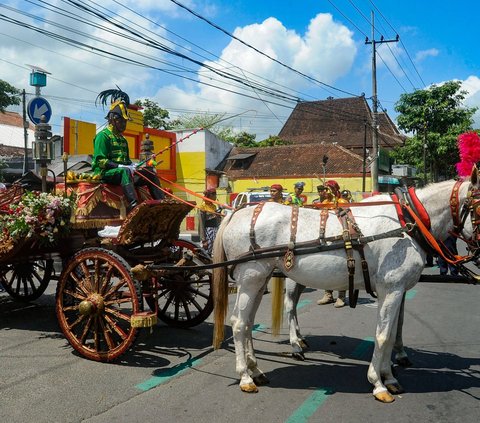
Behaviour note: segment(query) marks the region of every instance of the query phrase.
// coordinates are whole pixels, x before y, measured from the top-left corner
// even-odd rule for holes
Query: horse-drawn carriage
[[[140,328],[154,326],[158,318],[172,326],[189,327],[200,324],[209,316],[213,308],[211,289],[211,272],[191,270],[193,266],[210,262],[210,258],[191,242],[179,240],[180,223],[195,204],[171,199],[149,200],[146,192],[137,193],[145,200],[127,215],[119,187],[109,186],[91,181],[79,181],[66,185],[57,185],[57,195],[26,190],[17,183],[0,194],[0,283],[8,294],[18,301],[32,301],[42,295],[51,280],[57,280],[56,297],[56,314],[62,331],[69,342],[82,355],[92,360],[109,361],[116,359],[132,345]],[[100,237],[105,226],[114,232]],[[161,265],[168,265],[174,269],[161,270]],[[182,265],[189,265],[189,269],[179,270]]]

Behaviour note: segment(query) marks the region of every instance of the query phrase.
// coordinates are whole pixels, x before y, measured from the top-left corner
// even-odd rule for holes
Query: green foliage
[[[221,127],[217,126],[216,122],[222,120],[225,116],[225,114],[213,114],[203,113],[205,114],[187,115],[182,115],[172,123],[172,129],[187,129],[202,128],[210,130],[212,133],[217,134],[223,131]]]
[[[164,130],[172,129],[172,122],[170,121],[169,112],[165,109],[161,108],[157,103],[148,99],[142,100],[137,100],[134,104],[138,106],[143,107],[143,111],[144,125],[151,128],[158,129],[166,129]]]
[[[259,147],[270,147],[282,145],[289,145],[293,143],[290,141],[285,140],[279,137],[274,135],[270,135],[269,137],[264,140],[257,143],[258,148]]]
[[[459,134],[471,129],[473,115],[477,109],[464,107],[463,102],[467,92],[460,90],[461,83],[457,81],[450,81],[440,86],[434,85],[424,90],[418,90],[412,93],[401,95],[400,100],[395,104],[395,109],[399,114],[397,119],[398,127],[408,133],[413,133],[412,137],[407,139],[404,147],[397,148],[392,154],[396,162],[416,166],[419,171],[423,171],[424,167],[423,159],[425,150],[427,162],[426,170],[431,172],[431,179],[435,181],[441,178],[450,178],[455,176],[455,164],[459,159],[456,141]]]
[[[0,112],[5,113],[7,107],[11,105],[20,105],[20,90],[14,87],[5,81],[0,79]]]

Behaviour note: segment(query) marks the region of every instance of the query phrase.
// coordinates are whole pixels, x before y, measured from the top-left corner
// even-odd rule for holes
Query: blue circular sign
[[[48,123],[52,115],[52,110],[50,105],[47,100],[41,97],[33,97],[29,102],[27,106],[27,112],[30,119],[33,123],[38,124],[41,122],[41,116],[44,115],[46,120],[45,119],[45,123]]]

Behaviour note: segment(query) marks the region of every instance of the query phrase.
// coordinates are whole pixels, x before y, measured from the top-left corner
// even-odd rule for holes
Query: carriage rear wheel
[[[24,302],[29,302],[38,298],[43,294],[49,283],[53,272],[53,259],[42,260],[23,262],[1,265],[0,268],[0,282],[8,294],[16,300]]]
[[[187,328],[195,326],[201,323],[207,319],[213,310],[212,276],[211,271],[196,271],[188,270],[152,280],[156,290],[158,302],[158,318],[169,325],[174,327]],[[183,257],[183,253],[187,250],[193,251],[197,248],[196,245],[187,241],[177,240],[171,248],[171,253],[169,259],[170,263],[176,263]],[[155,310],[155,301],[151,293],[144,297],[150,309]]]
[[[89,248],[81,251],[73,256],[60,276],[57,288],[56,305],[56,311],[58,320],[63,333],[74,349],[87,358],[98,361],[110,361],[114,360],[127,351],[136,338],[137,328],[131,326],[131,316],[139,311],[139,301],[129,264],[120,256],[113,252],[99,248]]]

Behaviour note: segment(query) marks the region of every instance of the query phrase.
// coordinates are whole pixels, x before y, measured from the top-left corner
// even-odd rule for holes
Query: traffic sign
[[[33,123],[38,124],[41,122],[41,116],[44,115],[46,120],[45,119],[45,123],[48,123],[50,119],[52,114],[52,110],[50,105],[47,100],[42,97],[33,97],[29,102],[27,106],[27,112],[30,119]]]

